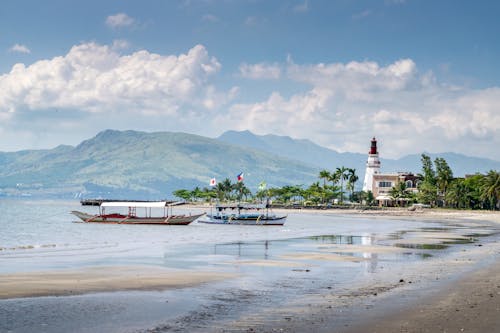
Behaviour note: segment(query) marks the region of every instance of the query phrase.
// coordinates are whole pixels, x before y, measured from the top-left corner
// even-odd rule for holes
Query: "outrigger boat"
[[[287,217],[286,215],[280,216],[273,214],[275,213],[270,212],[269,205],[259,204],[255,205],[247,204],[230,204],[226,205],[215,205],[215,213],[212,212],[206,215],[206,219],[200,220],[197,222],[212,224],[226,224],[249,225],[272,225],[276,226],[284,225]]]
[[[156,202],[125,202],[119,201],[117,202],[103,202],[99,207],[99,214],[94,215],[78,211],[72,211],[71,213],[76,216],[84,222],[89,223],[131,224],[147,224],[170,225],[187,225],[204,215],[206,213],[191,215],[173,215],[171,207],[179,203],[170,204],[164,201]],[[106,214],[105,210],[108,207],[122,208],[124,207],[128,208],[128,214],[114,213]],[[163,208],[163,216],[152,216],[152,208]],[[145,212],[144,216],[137,216],[137,208],[144,208]]]

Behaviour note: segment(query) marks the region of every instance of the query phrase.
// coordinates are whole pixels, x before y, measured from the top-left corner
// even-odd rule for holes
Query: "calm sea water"
[[[113,265],[147,265],[194,270],[205,269],[235,273],[237,278],[187,288],[159,291],[115,292],[58,297],[42,297],[0,300],[0,332],[188,332],[218,332],[228,329],[232,332],[248,332],[250,328],[294,326],[291,315],[295,308],[305,308],[329,295],[345,295],[374,294],[374,286],[395,286],[402,277],[406,281],[420,281],[419,286],[412,284],[417,292],[424,280],[435,281],[444,274],[443,269],[457,258],[461,262],[469,262],[468,251],[479,248],[472,244],[461,244],[440,248],[417,248],[413,242],[403,251],[384,253],[349,253],[345,255],[364,257],[360,262],[313,259],[296,261],[302,266],[248,265],[248,260],[294,260],[286,255],[321,251],[332,244],[386,244],[403,239],[413,232],[445,232],[467,234],[498,232],[478,225],[473,226],[409,219],[392,219],[333,214],[290,213],[285,226],[248,226],[193,223],[187,226],[111,225],[92,223],[79,223],[69,211],[78,210],[96,213],[98,207],[81,207],[78,201],[26,201],[1,199],[0,207],[0,274]],[[346,319],[342,314],[345,309],[344,298],[338,298],[340,303],[328,303],[328,309],[337,316],[340,328]],[[203,209],[188,209],[182,206],[174,208],[174,213],[198,213]],[[360,297],[361,310],[365,309],[365,299]]]
[[[408,229],[408,221],[362,218],[349,216],[308,214],[290,214],[285,225],[281,227],[239,226],[210,225],[195,222],[187,226],[121,225],[110,225],[94,223],[80,223],[70,212],[75,209],[97,214],[98,207],[81,206],[78,201],[40,201],[0,200],[0,266],[0,273],[67,268],[77,268],[81,266],[112,264],[140,264],[165,265],[165,254],[184,246],[205,247],[209,250],[218,245],[246,242],[281,240],[312,236],[329,235],[367,237],[380,237],[396,231]],[[175,213],[195,213],[211,209],[187,209],[180,206],[173,209]],[[410,228],[418,228],[424,224],[412,222]],[[187,249],[184,255],[188,255]]]

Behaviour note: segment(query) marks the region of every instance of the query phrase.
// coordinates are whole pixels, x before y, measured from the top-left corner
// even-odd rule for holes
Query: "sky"
[[[500,1],[410,0],[184,0],[180,1],[148,0],[141,1],[119,0],[3,0],[0,5],[0,151],[8,152],[29,149],[51,149],[61,144],[76,145],[105,129],[185,132],[214,138],[228,130],[249,130],[258,135],[273,134],[308,140],[340,152],[367,152],[373,135],[378,139],[381,157],[396,158],[409,154],[453,152],[500,160]]]

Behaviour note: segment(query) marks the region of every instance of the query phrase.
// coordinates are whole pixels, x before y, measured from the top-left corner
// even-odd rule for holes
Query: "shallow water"
[[[331,295],[352,295],[374,292],[370,286],[377,285],[394,287],[402,277],[413,279],[417,276],[415,267],[423,271],[440,266],[441,260],[461,253],[463,247],[472,246],[477,240],[496,237],[498,230],[493,226],[477,224],[472,226],[434,221],[417,221],[409,219],[390,219],[331,214],[290,214],[284,226],[261,226],[215,225],[196,223],[186,226],[115,225],[77,223],[70,210],[79,210],[96,213],[97,207],[81,207],[78,202],[2,200],[0,204],[3,213],[0,222],[0,274],[59,269],[73,269],[104,265],[149,265],[180,269],[225,271],[238,274],[238,278],[196,287],[164,291],[99,293],[76,296],[0,300],[0,332],[87,332],[104,331],[108,332],[233,331],[245,331],[250,327],[273,327],[273,321],[289,321],[290,312],[282,313],[280,309],[306,306],[306,299]],[[398,251],[376,252],[371,247],[400,247]],[[200,209],[188,211],[183,207],[176,207],[174,213],[197,213]],[[420,238],[427,233],[433,235],[432,243]],[[352,252],[340,251],[338,247],[352,246]],[[441,235],[447,235],[448,239],[435,241]],[[366,249],[360,252],[356,246]],[[267,264],[278,262],[284,265]]]

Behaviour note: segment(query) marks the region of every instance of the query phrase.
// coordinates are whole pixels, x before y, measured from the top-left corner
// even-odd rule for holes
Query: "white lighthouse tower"
[[[365,179],[364,177],[363,190],[365,192],[369,191],[373,192],[373,175],[380,173],[380,162],[378,153],[377,148],[377,142],[374,136],[371,142],[371,147],[368,155],[368,159],[366,164]]]

